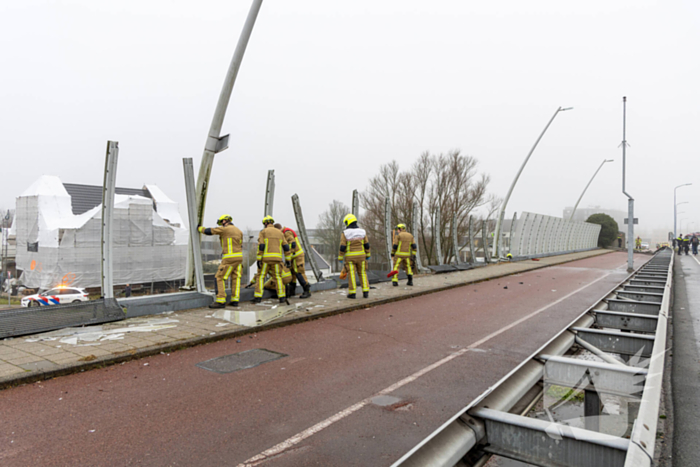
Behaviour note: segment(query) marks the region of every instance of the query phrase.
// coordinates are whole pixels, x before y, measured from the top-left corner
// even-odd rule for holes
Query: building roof
[[[80,215],[101,204],[103,187],[97,186],[78,184],[62,183],[71,198],[71,207],[74,215]],[[148,190],[144,189],[120,188],[116,186],[115,193],[121,195],[141,196],[146,198],[153,199]]]

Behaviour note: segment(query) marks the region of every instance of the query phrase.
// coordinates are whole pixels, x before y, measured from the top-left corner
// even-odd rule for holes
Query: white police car
[[[21,300],[21,306],[25,307],[40,306],[47,306],[59,304],[76,303],[90,300],[88,294],[83,288],[67,287],[56,287],[39,294],[32,295],[25,297]]]

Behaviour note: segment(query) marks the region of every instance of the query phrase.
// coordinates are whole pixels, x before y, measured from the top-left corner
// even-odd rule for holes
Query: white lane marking
[[[334,423],[348,416],[369,404],[375,396],[387,395],[403,386],[416,380],[420,377],[477,347],[491,339],[507,331],[581,291],[607,277],[611,273],[605,273],[604,275],[549,304],[527,315],[471,344],[467,347],[451,354],[365,399],[341,411],[330,417],[247,460],[236,467],[255,467],[317,433]]]
[[[696,262],[697,263],[700,265],[700,260],[699,262],[697,258],[694,254],[692,257]]]

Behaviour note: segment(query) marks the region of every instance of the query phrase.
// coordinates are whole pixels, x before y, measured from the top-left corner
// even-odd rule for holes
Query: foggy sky
[[[221,134],[231,133],[230,148],[216,156],[206,212],[209,226],[224,212],[232,215],[237,226],[256,228],[260,225],[267,169],[276,169],[275,219],[294,226],[290,197],[297,192],[309,227],[334,198],[350,205],[352,189],[363,189],[381,165],[395,159],[406,169],[425,151],[436,153],[457,149],[480,160],[479,169],[491,176],[490,192],[503,197],[526,154],[558,105],[576,109],[559,114],[536,150],[513,194],[505,216],[510,218],[514,210],[561,216],[564,206],[572,206],[603,158],[616,159],[601,170],[581,204],[627,210],[621,187],[622,96],[627,96],[628,190],[635,198],[640,230],[672,230],[674,185],[695,183],[678,191],[685,222],[700,230],[697,196],[700,185],[696,171],[700,119],[698,58],[700,3],[691,1],[533,1],[467,2],[463,0],[356,0],[349,2],[322,0],[265,0],[238,77]],[[42,174],[58,175],[63,182],[101,185],[107,139],[120,142],[118,186],[135,188],[154,183],[186,210],[181,158],[194,157],[196,172],[221,86],[251,0],[46,1],[0,2],[1,69],[0,78],[0,207],[14,207],[14,199]]]

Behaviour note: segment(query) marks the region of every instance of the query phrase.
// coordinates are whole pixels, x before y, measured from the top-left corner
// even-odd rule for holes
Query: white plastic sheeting
[[[72,213],[71,198],[58,177],[42,176],[19,197],[16,202],[17,268],[24,270],[21,281],[29,288],[47,288],[62,284],[80,287],[99,287],[101,268],[101,204],[79,216]],[[136,196],[116,195],[113,227],[114,285],[178,280],[183,278],[187,249],[187,231],[184,227],[176,204],[152,184],[147,188],[153,199]]]
[[[521,218],[517,220],[511,243],[511,253],[514,257],[531,256],[590,249],[596,248],[601,225],[582,222],[569,221],[562,218],[523,212]]]

